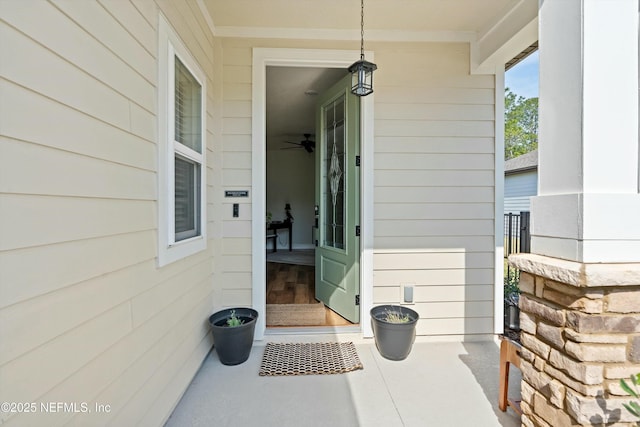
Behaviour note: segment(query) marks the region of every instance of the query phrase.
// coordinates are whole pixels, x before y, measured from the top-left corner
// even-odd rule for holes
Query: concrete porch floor
[[[319,342],[336,341],[336,336],[278,336],[265,336],[265,341],[255,343],[248,361],[238,366],[223,366],[213,350],[208,356],[165,425],[169,427],[200,426],[383,426],[431,426],[446,427],[473,426],[480,427],[503,426],[513,427],[520,426],[520,417],[509,408],[505,414],[498,409],[499,345],[493,341],[475,342],[416,342],[409,357],[405,361],[393,362],[380,357],[372,339],[349,340],[341,336],[337,340],[354,342],[365,369],[344,374],[277,377],[260,377],[258,374],[265,342]],[[520,397],[520,371],[513,367],[510,376],[510,397]]]

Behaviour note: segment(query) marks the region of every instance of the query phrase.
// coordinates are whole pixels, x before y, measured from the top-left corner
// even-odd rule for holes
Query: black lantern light
[[[357,96],[367,96],[373,92],[373,72],[377,69],[377,65],[365,60],[364,51],[364,0],[361,0],[361,51],[360,60],[351,65],[348,69],[352,76],[352,85],[351,92]]]

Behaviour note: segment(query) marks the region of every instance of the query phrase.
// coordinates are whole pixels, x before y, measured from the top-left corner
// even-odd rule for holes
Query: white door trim
[[[346,68],[359,59],[360,51],[351,50],[264,48],[253,48],[252,82],[252,275],[252,306],[259,314],[255,332],[255,340],[263,340],[266,329],[266,264],[265,243],[266,181],[266,66]],[[373,171],[374,143],[373,130],[374,94],[361,98],[361,209],[360,274],[361,329],[364,337],[372,337],[371,323],[366,320],[373,303]],[[366,52],[367,59],[373,62],[373,52]]]

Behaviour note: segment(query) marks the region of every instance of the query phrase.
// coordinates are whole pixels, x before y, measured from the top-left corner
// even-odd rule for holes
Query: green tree
[[[538,143],[538,98],[525,98],[515,94],[508,88],[505,89],[505,159],[507,160],[537,149]]]

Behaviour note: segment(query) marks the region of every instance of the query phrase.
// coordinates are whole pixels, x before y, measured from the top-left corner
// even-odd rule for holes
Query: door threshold
[[[359,323],[348,326],[303,326],[297,327],[293,326],[275,327],[267,327],[265,331],[265,336],[284,335],[322,335],[333,334],[337,335],[346,334],[356,334],[363,333]]]

